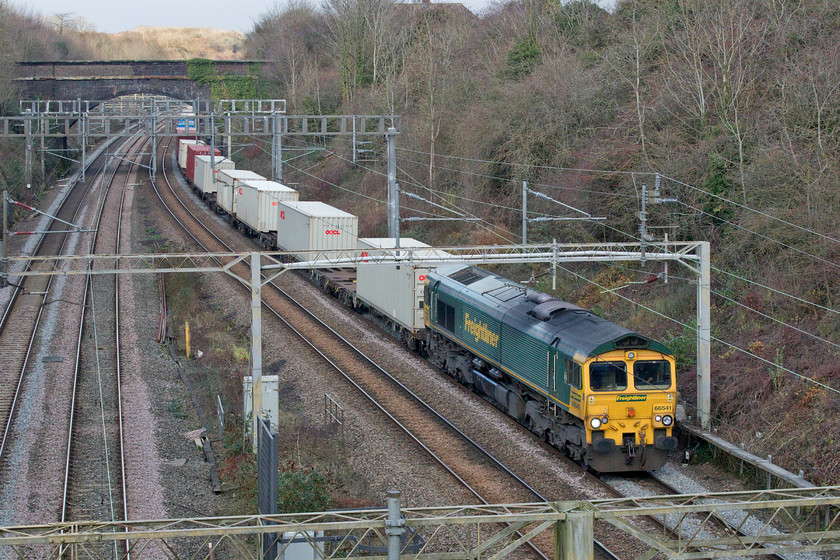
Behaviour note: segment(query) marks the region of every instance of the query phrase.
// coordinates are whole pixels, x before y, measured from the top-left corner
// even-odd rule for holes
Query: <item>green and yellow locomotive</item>
[[[424,297],[424,317],[427,330],[427,351],[433,363],[492,402],[541,437],[576,460],[600,472],[651,470],[662,466],[678,442],[672,433],[676,410],[675,359],[664,345],[546,294],[537,292],[480,268],[461,264],[441,266],[427,276]]]

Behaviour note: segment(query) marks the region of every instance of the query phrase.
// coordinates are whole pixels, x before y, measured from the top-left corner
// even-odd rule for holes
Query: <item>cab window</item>
[[[671,378],[670,363],[664,360],[653,360],[649,361],[639,361],[635,362],[633,371],[634,377],[634,383],[636,388],[669,388],[671,385]]]
[[[574,388],[580,390],[582,387],[582,372],[581,365],[571,360],[567,360],[566,363],[565,382]]]
[[[593,391],[619,391],[627,388],[627,380],[626,363],[617,361],[615,362],[592,362],[589,367],[590,386]]]

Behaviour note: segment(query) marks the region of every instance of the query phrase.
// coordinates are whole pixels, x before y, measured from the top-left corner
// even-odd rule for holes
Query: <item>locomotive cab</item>
[[[585,407],[584,422],[587,443],[593,451],[589,465],[602,472],[624,470],[631,465],[643,470],[650,459],[677,448],[677,440],[672,434],[676,408],[676,392],[674,376],[674,361],[672,357],[650,350],[639,349],[635,350],[614,350],[589,359],[584,366]],[[661,462],[657,459],[649,462],[658,466]]]

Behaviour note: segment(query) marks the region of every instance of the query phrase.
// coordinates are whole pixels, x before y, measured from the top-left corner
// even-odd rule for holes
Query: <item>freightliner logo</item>
[[[618,395],[616,400],[619,402],[631,402],[646,401],[647,395],[645,394],[634,394],[630,395]]]

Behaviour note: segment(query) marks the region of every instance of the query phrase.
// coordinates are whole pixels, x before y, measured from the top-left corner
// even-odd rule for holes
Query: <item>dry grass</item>
[[[216,60],[235,60],[242,59],[242,48],[245,38],[244,34],[236,31],[222,30],[211,28],[157,28],[141,26],[133,30],[114,34],[98,33],[83,33],[96,52],[97,57],[106,60],[124,60],[161,59],[176,60],[200,57]]]

